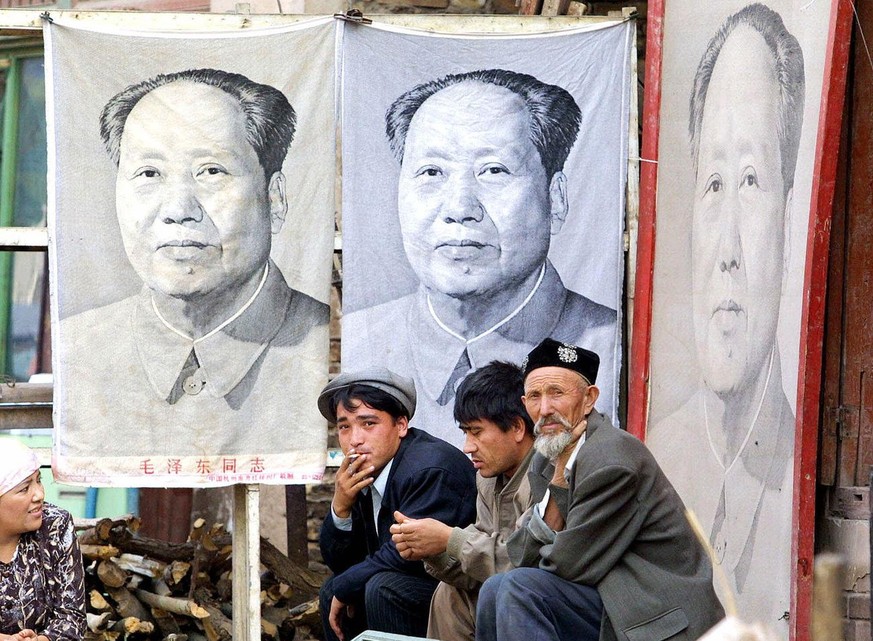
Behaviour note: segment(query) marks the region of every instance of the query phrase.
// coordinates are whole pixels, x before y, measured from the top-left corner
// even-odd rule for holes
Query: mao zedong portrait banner
[[[792,532],[813,527],[812,519],[800,525],[795,501],[804,421],[798,420],[808,408],[798,387],[799,371],[817,377],[809,354],[820,354],[820,340],[807,332],[816,322],[807,304],[813,281],[804,279],[814,261],[815,228],[830,208],[817,205],[830,196],[815,191],[826,122],[831,68],[832,9],[838,3],[773,0],[766,2],[669,0],[664,4],[660,106],[650,344],[634,346],[634,368],[642,370],[638,353],[650,361],[649,387],[632,383],[630,403],[642,409],[650,396],[644,439],[684,501],[697,516],[744,619],[761,622],[785,638],[802,628],[804,597],[795,598],[801,582],[795,573],[802,543]],[[821,179],[822,190],[833,189],[833,177]],[[648,300],[647,292],[637,292],[637,301]],[[715,581],[724,600],[723,582]]]
[[[334,25],[324,18],[281,28],[215,34],[118,34],[54,24],[48,27],[47,72],[50,90],[50,210],[55,390],[55,464],[60,479],[98,485],[143,486],[224,485],[234,483],[301,483],[321,478],[326,453],[326,426],[316,407],[316,395],[327,380],[328,306],[333,230],[335,145],[332,105],[334,101]]]
[[[635,25],[618,20],[549,33],[476,36],[380,28],[343,30],[343,185],[344,291],[342,329],[342,366],[345,371],[376,363],[415,379],[418,396],[414,425],[460,446],[464,439],[453,418],[455,389],[467,372],[496,359],[518,363],[546,336],[597,351],[601,359],[598,408],[615,418],[621,357],[621,301],[631,55]]]

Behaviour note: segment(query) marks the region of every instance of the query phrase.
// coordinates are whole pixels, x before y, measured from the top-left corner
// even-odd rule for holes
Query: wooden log
[[[92,589],[89,593],[89,603],[90,609],[98,613],[107,612],[111,612],[114,610],[99,591]]]
[[[147,558],[141,555],[135,554],[123,553],[114,561],[118,566],[127,571],[151,578],[156,579],[162,577],[166,568],[166,564],[162,562]]]
[[[321,624],[321,618],[319,604],[319,600],[316,598],[291,609],[288,618],[295,627],[307,626],[316,630]]]
[[[167,562],[182,561],[190,562],[194,556],[198,546],[194,543],[174,543],[146,537],[134,537],[121,547],[128,552]]]
[[[117,604],[117,611],[120,616],[126,618],[137,618],[143,620],[150,620],[150,614],[142,603],[126,588],[114,588],[108,590],[108,594]]]
[[[209,611],[210,617],[198,620],[201,622],[208,641],[232,641],[232,622],[217,607],[211,606],[203,606]]]
[[[262,564],[273,572],[279,580],[291,586],[299,594],[301,602],[317,595],[323,581],[322,576],[292,561],[272,544],[267,540],[261,537],[260,544],[260,559]]]
[[[110,543],[124,532],[129,536],[137,532],[140,528],[141,523],[139,518],[132,515],[128,515],[117,519],[102,518],[98,519],[75,519],[75,528],[82,530],[78,535],[80,543],[95,544],[103,544]]]
[[[277,639],[279,635],[279,627],[275,624],[268,620],[262,617],[261,620],[261,634],[262,638],[266,636],[267,637],[273,639]]]
[[[157,595],[140,589],[135,591],[135,594],[140,600],[148,605],[176,614],[202,619],[210,616],[210,613],[193,601],[179,598]]]
[[[86,623],[89,630],[93,632],[98,632],[104,630],[108,627],[111,614],[110,612],[104,612],[101,614],[95,614],[88,612],[86,614]]]
[[[192,528],[188,538],[188,542],[196,542],[200,540],[205,530],[206,521],[202,518],[197,518],[192,525]]]
[[[122,569],[111,559],[107,559],[100,562],[97,567],[97,575],[100,581],[108,588],[119,588],[125,585],[128,580],[128,574]]]
[[[177,620],[171,613],[155,607],[151,607],[151,614],[157,629],[164,639],[172,635],[178,635],[182,634],[182,629]]]
[[[172,591],[163,579],[157,579],[152,582],[152,587],[150,591],[155,594],[162,596],[174,596]]]
[[[191,563],[179,560],[173,560],[167,567],[164,573],[164,580],[169,587],[180,585],[179,584],[189,575],[191,568]]]
[[[105,560],[116,557],[120,554],[120,550],[116,547],[112,545],[102,544],[80,544],[81,552],[84,558],[91,560]]]
[[[149,621],[142,621],[135,617],[125,617],[114,624],[111,629],[116,632],[120,632],[126,635],[143,634],[151,634],[154,630],[154,624]]]
[[[84,637],[84,641],[116,641],[121,633],[108,630],[93,632],[87,629]]]

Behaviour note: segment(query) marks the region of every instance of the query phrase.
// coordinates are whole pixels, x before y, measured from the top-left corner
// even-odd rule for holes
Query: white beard
[[[557,434],[549,435],[540,434],[535,438],[534,448],[542,455],[550,460],[554,461],[573,440],[573,434],[569,431],[564,431]]]

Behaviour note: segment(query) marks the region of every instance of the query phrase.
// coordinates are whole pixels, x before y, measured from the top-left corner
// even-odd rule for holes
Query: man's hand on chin
[[[554,461],[555,469],[551,483],[559,487],[568,487],[568,483],[565,477],[564,473],[570,458],[579,441],[583,436],[587,429],[587,417],[581,420],[577,425],[573,427],[572,433],[574,437],[572,441],[566,446]]]

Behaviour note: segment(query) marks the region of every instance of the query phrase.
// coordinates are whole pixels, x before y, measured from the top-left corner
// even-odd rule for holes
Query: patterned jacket
[[[83,562],[70,514],[56,506],[45,503],[42,524],[39,530],[21,535],[14,557],[10,563],[0,563],[0,633],[13,634],[25,629],[31,629],[53,641],[81,641],[86,627]]]

